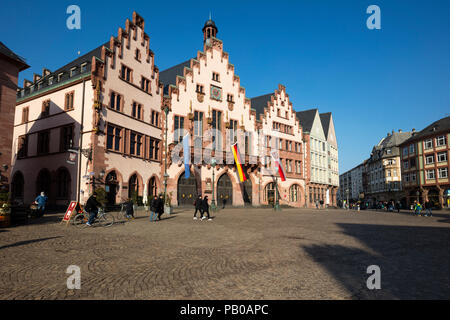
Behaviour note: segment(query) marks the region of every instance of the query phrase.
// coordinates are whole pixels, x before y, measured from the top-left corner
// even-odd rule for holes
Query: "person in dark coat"
[[[431,217],[432,215],[432,208],[433,206],[430,200],[427,200],[424,205],[426,210],[425,209],[425,213],[424,216],[428,216]]]
[[[128,198],[127,203],[126,201],[125,206],[126,214],[128,219],[134,219],[134,212],[133,203],[132,199]]]
[[[398,213],[400,213],[401,205],[399,201],[397,201],[395,205],[395,207]]]
[[[150,217],[150,221],[155,221],[156,221],[158,209],[159,203],[158,197],[156,196],[154,196],[151,202],[150,209],[151,213]],[[154,220],[153,219],[154,216]]]
[[[164,212],[164,199],[163,195],[160,195],[158,201],[157,212],[158,216],[158,220],[161,220],[161,216]]]
[[[211,221],[212,219],[210,218],[209,209],[208,196],[205,196],[202,202],[202,208],[203,212],[202,215],[202,220],[206,219],[206,217],[204,217],[204,213],[208,214],[207,215],[208,220]]]
[[[203,206],[203,202],[200,194],[197,199],[196,199],[194,203],[195,207],[195,210],[193,219],[196,220],[197,220],[197,212],[201,213],[200,214],[200,218],[202,218],[203,214],[203,209],[202,211]]]
[[[87,221],[86,225],[91,226],[93,223],[98,213],[98,208],[102,206],[101,205],[97,200],[97,194],[95,191],[88,199],[85,205],[85,211],[89,213],[90,215],[88,222]]]

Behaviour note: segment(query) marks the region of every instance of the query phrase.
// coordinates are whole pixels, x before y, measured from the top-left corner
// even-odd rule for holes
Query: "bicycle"
[[[99,208],[98,211],[97,217],[94,219],[94,223],[98,222],[101,226],[108,227],[113,225],[115,220],[113,215],[111,215],[105,212],[103,208]],[[79,228],[82,227],[86,227],[89,219],[90,214],[86,211],[85,212],[84,208],[82,213],[77,214],[73,220],[73,225]]]

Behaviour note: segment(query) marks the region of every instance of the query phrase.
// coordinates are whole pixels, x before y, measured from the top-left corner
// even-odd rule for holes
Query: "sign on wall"
[[[222,100],[222,89],[218,87],[211,85],[210,94],[211,98],[217,100]]]

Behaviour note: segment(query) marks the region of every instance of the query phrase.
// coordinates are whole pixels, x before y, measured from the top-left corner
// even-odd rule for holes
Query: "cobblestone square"
[[[432,217],[415,217],[405,212],[400,214],[370,211],[287,209],[278,212],[268,209],[225,209],[213,214],[213,221],[192,221],[193,209],[176,209],[172,216],[163,215],[164,220],[151,223],[143,211],[139,211],[136,220],[116,224],[109,228],[96,227],[81,229],[60,224],[62,214],[48,215],[40,220],[31,220],[28,225],[0,230],[0,299],[324,299],[448,299],[450,295],[450,213],[438,212]],[[68,290],[66,285],[68,265],[78,265],[81,269],[81,290]],[[369,275],[366,271],[369,265],[379,265],[381,272],[381,290],[367,290],[366,282]]]

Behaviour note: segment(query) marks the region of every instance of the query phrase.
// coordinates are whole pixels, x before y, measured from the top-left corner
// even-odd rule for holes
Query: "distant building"
[[[351,202],[357,201],[363,198],[364,196],[363,176],[364,172],[364,163],[363,163],[355,167],[340,175],[339,178],[340,180],[339,185],[338,200],[347,200]]]
[[[411,137],[411,132],[403,132],[400,129],[399,132],[392,131],[392,133],[388,133],[373,149],[371,154],[365,165],[365,169],[367,188],[365,191],[365,200],[373,204],[382,201],[399,201],[403,198],[402,193],[401,169],[400,162],[400,145],[405,141]]]
[[[337,192],[339,185],[338,160],[338,147],[331,113],[319,114],[318,108],[304,111],[298,111],[297,116],[304,129],[305,133],[309,135],[310,157],[310,167],[311,173],[309,189],[309,201],[311,205],[317,200],[322,200],[330,205],[337,205]]]
[[[436,206],[445,207],[450,207],[450,191],[449,172],[450,168],[449,164],[450,150],[449,146],[450,132],[450,117],[446,117],[431,124],[421,131],[413,134],[409,139],[400,144],[401,152],[402,178],[406,199],[409,205],[418,200],[422,203],[429,199]]]
[[[4,190],[8,190],[10,182],[11,164],[11,147],[13,139],[14,118],[16,99],[16,94],[18,87],[18,74],[29,67],[25,61],[2,43],[0,41],[0,121],[1,125],[0,130],[0,188]],[[23,190],[18,190],[19,192],[23,192]]]

